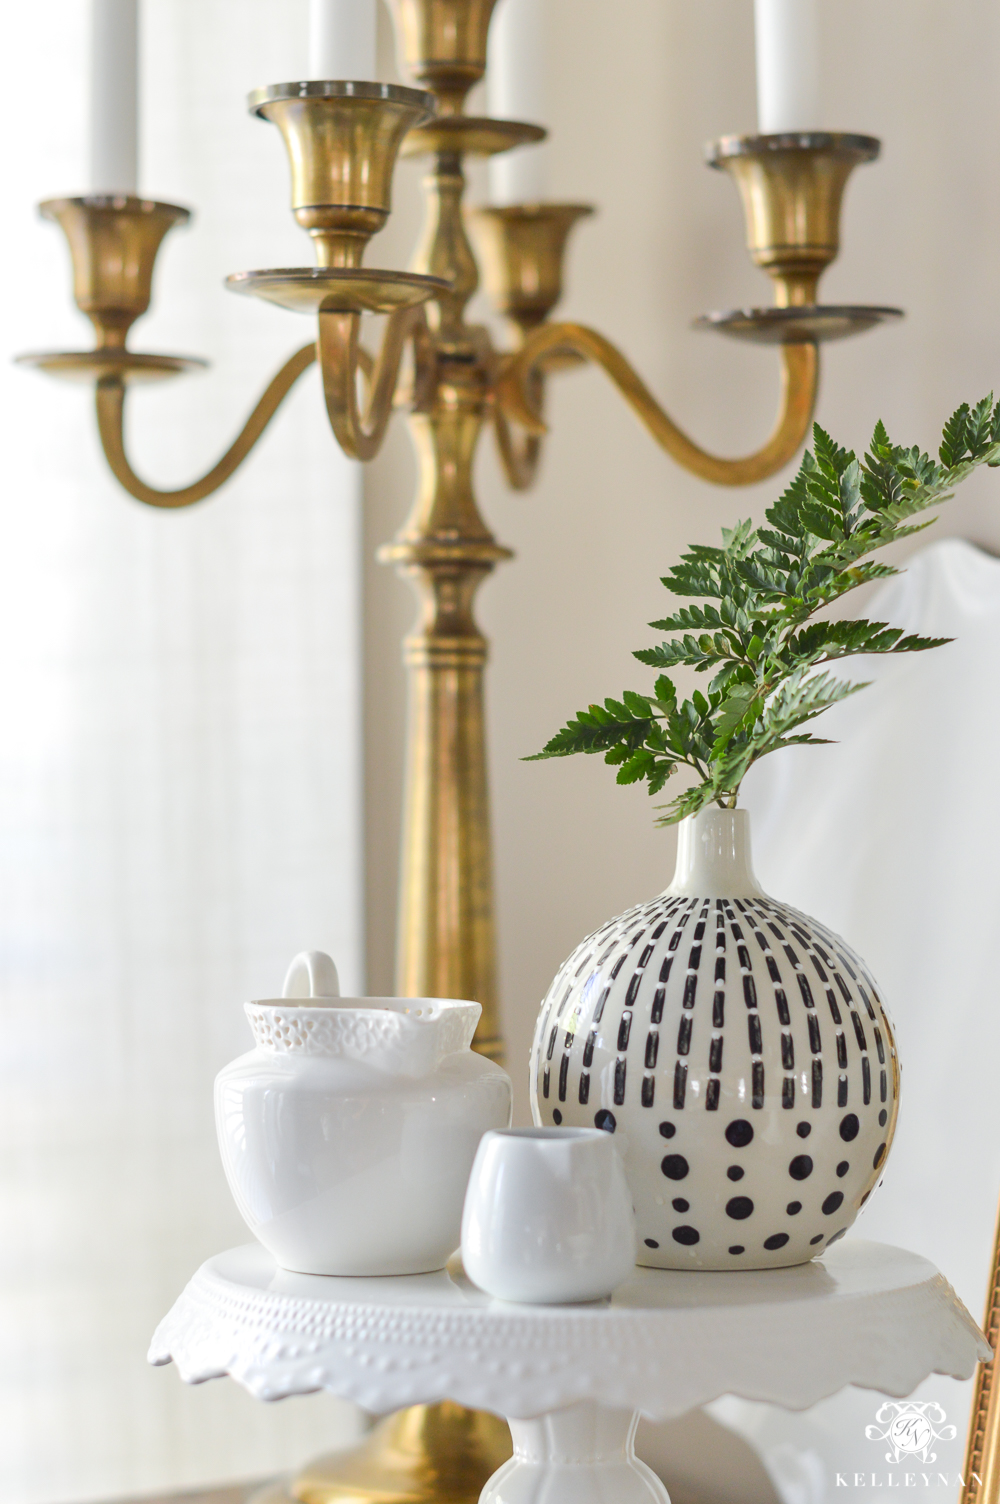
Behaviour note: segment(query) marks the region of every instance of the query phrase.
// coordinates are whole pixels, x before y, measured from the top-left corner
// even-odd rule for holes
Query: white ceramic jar
[[[611,1138],[595,1128],[514,1128],[484,1134],[474,1163],[465,1200],[461,1245],[463,1266],[468,1277],[491,1296],[508,1301],[545,1304],[591,1301],[607,1296],[628,1276],[635,1264],[635,1226],[631,1195],[617,1148]]]
[[[248,1003],[246,1009],[257,1047],[225,1067],[215,1082],[216,1121],[225,1171],[239,1209],[250,1228],[283,1268],[304,1273],[340,1275],[403,1275],[440,1269],[459,1243],[463,1200],[471,1166],[483,1132],[510,1124],[511,1081],[500,1067],[469,1049],[481,1009],[475,1002],[435,999],[355,998],[307,995],[318,985],[336,989],[336,973],[328,957],[312,952],[293,961],[282,999]]]
[[[890,1021],[865,963],[825,926],[764,894],[752,872],[747,811],[711,807],[680,824],[675,880],[660,896],[608,922],[580,944],[560,969],[540,1009],[531,1058],[532,1108],[536,1123],[596,1126],[619,1141],[636,1209],[641,1264],[665,1268],[737,1269],[774,1267],[808,1261],[846,1231],[881,1177],[897,1116],[899,1071]]]

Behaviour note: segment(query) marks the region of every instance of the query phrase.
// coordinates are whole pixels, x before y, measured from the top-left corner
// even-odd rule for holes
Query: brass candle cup
[[[96,348],[92,351],[40,352],[17,357],[19,362],[68,379],[87,380],[111,375],[129,381],[158,379],[203,366],[205,362],[189,357],[140,353],[125,348],[130,327],[149,308],[155,260],[164,236],[175,225],[186,224],[191,215],[184,207],[127,196],[94,195],[48,200],[38,205],[41,216],[58,224],[66,236],[72,261],[74,298],[78,309],[89,318],[96,332]]]
[[[839,253],[841,205],[847,180],[856,165],[876,160],[881,143],[874,137],[848,133],[804,132],[798,133],[723,137],[706,148],[707,165],[728,172],[737,185],[745,213],[748,249],[755,264],[768,273],[774,284],[775,308],[740,310],[705,315],[698,324],[762,343],[814,342],[845,337],[902,314],[894,308],[853,305],[822,306],[817,303],[818,278]]]
[[[567,239],[576,222],[594,213],[592,206],[580,204],[539,203],[507,206],[484,206],[470,211],[468,216],[481,263],[485,289],[497,312],[514,324],[522,337],[545,320],[563,296],[563,268]]]
[[[292,207],[296,220],[313,237],[318,267],[359,268],[369,239],[383,227],[391,210],[392,177],[400,147],[407,131],[434,115],[434,96],[422,91],[381,83],[333,81],[276,84],[253,92],[248,101],[251,112],[277,125],[286,146],[292,175]]]
[[[129,197],[96,196],[49,200],[39,205],[40,215],[59,224],[69,242],[74,271],[74,296],[77,306],[93,322],[99,347],[124,346],[129,328],[149,308],[154,262],[163,238],[174,225],[189,222],[190,212],[183,207]]]
[[[774,279],[776,306],[816,305],[818,277],[839,252],[839,225],[843,191],[854,166],[877,158],[881,145],[876,138],[852,134],[811,132],[812,133],[722,137],[706,150],[709,165],[728,172],[737,184],[743,204],[747,228],[747,245],[753,261]]]
[[[468,91],[485,73],[487,39],[490,22],[496,0],[391,0],[401,62],[413,78],[433,90],[440,113],[444,115],[460,114]]]
[[[433,119],[435,98],[427,92],[383,83],[340,81],[311,81],[271,85],[253,92],[247,100],[251,112],[278,126],[288,154],[292,180],[292,210],[297,221],[314,240],[316,268],[275,268],[235,273],[226,279],[230,290],[252,294],[290,309],[309,312],[386,313],[420,304],[447,287],[442,280],[402,271],[369,270],[361,266],[369,240],[383,228],[391,210],[392,177],[403,140],[414,127]]]

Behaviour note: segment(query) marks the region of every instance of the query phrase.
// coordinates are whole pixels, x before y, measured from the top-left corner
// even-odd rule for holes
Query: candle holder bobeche
[[[123,436],[125,396],[133,383],[172,376],[204,364],[193,358],[132,351],[126,342],[132,323],[148,308],[155,255],[168,229],[189,219],[187,209],[137,198],[87,197],[49,201],[40,211],[60,224],[71,248],[76,303],[96,327],[95,349],[21,357],[46,373],[94,382],[99,433],[108,465],[125,490],[145,504],[171,508],[195,503],[222,485],[246,457],[298,376],[318,360],[330,424],[344,452],[363,461],[377,453],[395,404],[407,408],[421,475],[412,514],[380,557],[411,579],[421,603],[419,623],[404,645],[411,683],[396,984],[399,995],[477,999],[483,1008],[476,1048],[500,1058],[483,700],[487,645],[472,611],[478,585],[511,552],[496,541],[478,510],[471,477],[482,428],[492,425],[507,480],[517,490],[533,484],[542,448],[545,385],[557,371],[587,359],[600,365],[662,448],[694,474],[730,487],[764,480],[791,460],[808,432],[818,385],[818,344],[899,316],[895,308],[823,306],[816,301],[819,276],[837,253],[842,193],[851,168],[878,155],[877,140],[836,134],[725,137],[710,149],[709,163],[732,174],[743,198],[751,256],[774,280],[775,307],[707,314],[702,324],[733,336],[778,345],[781,379],[776,426],[759,451],[736,459],[709,455],[676,426],[617,347],[587,325],[554,322],[569,232],[592,209],[584,204],[539,203],[477,209],[467,219],[483,260],[487,293],[512,330],[512,348],[499,351],[486,328],[465,318],[480,275],[463,214],[463,158],[488,156],[545,138],[537,124],[467,116],[465,96],[485,72],[487,35],[495,0],[393,0],[402,61],[420,89],[368,82],[318,81],[274,85],[252,94],[249,109],[281,130],[292,167],[292,212],[314,242],[316,266],[237,272],[227,287],[317,317],[316,334],[275,374],[234,443],[206,475],[174,491],[159,490],[135,474]],[[357,1453],[306,1471],[292,1487],[304,1504],[352,1498],[472,1500],[510,1448],[505,1426],[493,1418],[449,1405],[409,1411],[380,1424]],[[393,170],[398,156],[429,158],[426,223],[409,272],[364,266],[365,248],[390,215]],[[388,315],[377,355],[367,353],[359,335],[364,313]],[[399,376],[407,349],[412,369]]]
[[[875,306],[817,305],[818,280],[839,252],[839,225],[842,194],[853,167],[876,159],[881,145],[876,138],[844,133],[808,132],[792,134],[723,137],[706,149],[708,165],[729,172],[741,193],[747,225],[747,244],[752,260],[772,277],[776,307],[704,315],[699,323],[733,336],[768,343],[791,343],[806,337],[818,340],[839,339],[900,315],[897,309]]]
[[[154,262],[164,236],[173,225],[187,223],[191,214],[186,208],[127,196],[92,196],[46,200],[38,207],[41,216],[60,224],[70,246],[74,276],[74,298],[79,309],[93,322],[97,342],[95,350],[83,352],[44,352],[20,357],[20,362],[67,379],[91,381],[111,377],[122,383],[156,380],[206,366],[206,362],[198,358],[133,352],[126,349],[127,336],[133,322],[149,309]]]

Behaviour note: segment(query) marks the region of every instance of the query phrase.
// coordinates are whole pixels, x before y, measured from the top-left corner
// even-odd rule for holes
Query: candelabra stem
[[[473,362],[440,358],[430,412],[412,414],[410,422],[421,475],[412,515],[394,542],[380,551],[381,560],[394,563],[415,588],[421,612],[403,648],[409,675],[409,716],[401,866],[397,990],[401,996],[469,997],[484,1008],[475,1047],[495,1059],[503,1053],[498,1019],[490,821],[486,767],[483,681],[488,646],[474,619],[473,606],[477,588],[498,562],[511,557],[510,550],[498,545],[478,512],[472,488],[472,461],[486,413],[487,391],[483,371]]]
[[[465,615],[485,570],[460,567],[448,572],[415,566],[410,572],[434,619],[405,642],[404,654],[409,673],[410,743],[407,760],[401,882],[397,991],[402,996],[472,997],[484,1007],[475,1047],[497,1060],[502,1053],[498,1018],[489,808],[484,748],[483,674],[488,646],[470,616],[468,630],[450,635],[441,623],[457,607]]]
[[[396,539],[378,554],[409,579],[419,600],[419,618],[403,649],[409,677],[409,705],[400,882],[396,988],[399,995],[472,998],[483,1007],[475,1048],[497,1060],[503,1054],[498,1014],[491,833],[485,747],[484,675],[488,646],[474,618],[474,597],[484,578],[512,552],[498,544],[480,514],[473,491],[472,466],[478,439],[491,410],[492,363],[484,330],[464,323],[464,308],[479,278],[460,212],[465,181],[459,156],[439,151],[426,180],[428,217],[412,270],[446,280],[450,289],[427,306],[427,319],[434,336],[435,358],[421,371],[409,421],[418,462],[418,488],[411,514]]]
[[[412,268],[414,272],[439,278],[449,283],[449,291],[437,298],[428,309],[428,321],[439,337],[467,347],[471,330],[464,320],[464,309],[478,287],[479,275],[476,260],[466,232],[461,206],[466,185],[461,156],[456,153],[436,153],[433,167],[424,180],[426,196],[426,216],[422,236],[414,254]]]

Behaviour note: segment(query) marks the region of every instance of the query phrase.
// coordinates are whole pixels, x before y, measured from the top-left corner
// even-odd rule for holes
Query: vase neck
[[[684,820],[678,827],[678,846],[675,873],[666,893],[674,896],[697,897],[741,897],[764,896],[753,872],[750,844],[749,812],[741,808],[732,810],[709,807]]]

